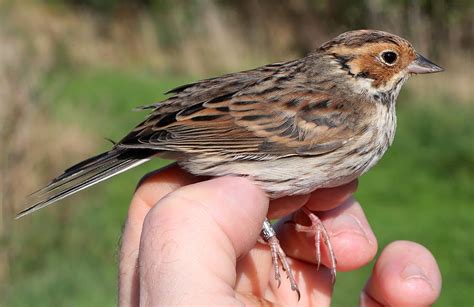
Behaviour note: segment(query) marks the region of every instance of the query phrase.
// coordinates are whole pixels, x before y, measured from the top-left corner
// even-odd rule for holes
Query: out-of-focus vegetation
[[[14,212],[20,208],[23,197],[43,184],[66,167],[109,146],[103,137],[118,139],[144,117],[145,113],[129,112],[133,107],[158,101],[164,97],[162,93],[176,85],[221,73],[248,68],[301,55],[341,32],[357,28],[375,28],[397,33],[409,39],[419,50],[447,69],[443,74],[419,77],[409,81],[398,100],[399,127],[394,145],[378,165],[360,180],[358,196],[382,246],[396,239],[414,240],[427,246],[439,261],[445,284],[438,306],[469,306],[473,303],[471,287],[474,283],[473,200],[474,165],[473,28],[473,1],[316,1],[296,0],[283,2],[247,0],[242,1],[84,0],[12,1],[0,0],[0,202],[0,306],[111,306],[116,304],[116,251],[128,204],[138,179],[147,171],[160,167],[165,162],[157,161],[118,177],[17,222],[13,221]],[[354,306],[369,271],[370,267],[360,271],[340,274],[335,291],[334,306]]]

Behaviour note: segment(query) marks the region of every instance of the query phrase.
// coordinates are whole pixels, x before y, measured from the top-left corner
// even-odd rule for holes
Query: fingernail
[[[336,218],[333,222],[331,226],[331,231],[335,237],[336,236],[343,233],[348,233],[355,234],[359,235],[363,237],[370,243],[372,243],[367,234],[364,230],[359,220],[355,217],[351,215],[344,214]]]
[[[402,279],[407,280],[414,280],[414,279],[418,280],[422,280],[426,282],[432,289],[433,287],[429,279],[425,273],[422,268],[421,268],[417,265],[411,262],[409,262],[404,268],[402,271],[400,275],[401,275]]]

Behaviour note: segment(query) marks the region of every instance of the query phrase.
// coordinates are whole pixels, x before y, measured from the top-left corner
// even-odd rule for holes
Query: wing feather
[[[354,106],[327,91],[315,89],[297,61],[266,66],[249,74],[244,72],[225,76],[219,79],[209,79],[178,88],[172,91],[175,95],[161,105],[157,105],[155,111],[141,124],[119,143],[119,147],[133,148],[135,147],[189,154],[223,155],[236,158],[246,154],[256,159],[272,159],[295,155],[321,155],[336,150],[362,130],[354,118]]]

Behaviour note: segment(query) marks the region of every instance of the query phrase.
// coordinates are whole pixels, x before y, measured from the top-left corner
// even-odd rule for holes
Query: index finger
[[[353,195],[357,188],[358,184],[358,180],[354,180],[346,184],[332,188],[324,188],[316,190],[308,195],[299,195],[280,198],[272,200],[269,207],[268,217],[271,219],[277,219],[288,215],[296,211],[302,207],[305,206],[312,211],[327,211],[335,208],[342,204]]]

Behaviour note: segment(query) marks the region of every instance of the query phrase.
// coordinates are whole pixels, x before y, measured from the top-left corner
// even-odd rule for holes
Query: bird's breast
[[[357,176],[364,174],[376,164],[391,145],[395,136],[396,124],[396,116],[394,104],[385,105],[380,103],[375,105],[375,111],[369,121],[370,122],[369,127],[364,133],[356,138],[353,143],[351,152],[357,151],[357,154],[351,159]]]

